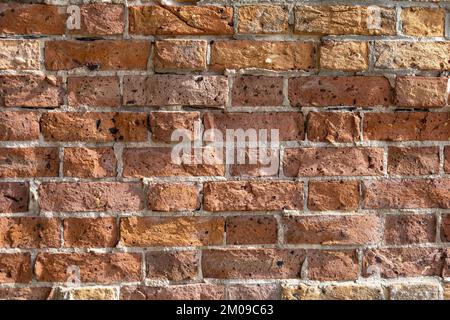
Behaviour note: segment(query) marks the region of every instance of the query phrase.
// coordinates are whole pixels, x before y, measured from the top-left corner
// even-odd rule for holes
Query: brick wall
[[[13,299],[177,299],[442,299],[450,296],[450,160],[450,118],[448,102],[448,72],[450,68],[450,31],[447,27],[450,5],[444,1],[370,1],[370,7],[363,1],[208,1],[167,6],[147,1],[117,0],[111,3],[54,0],[42,5],[11,1],[0,4],[0,298]],[[176,164],[171,161],[171,133],[176,129],[192,129],[198,120],[204,129],[279,129],[281,144],[271,155],[277,162],[276,172],[268,172],[262,164]]]

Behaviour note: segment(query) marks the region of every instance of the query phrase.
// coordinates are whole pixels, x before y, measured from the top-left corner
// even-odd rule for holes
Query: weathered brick
[[[197,185],[176,183],[177,184],[170,184],[166,183],[164,184],[155,184],[149,185],[147,193],[148,195],[148,206],[150,210],[159,211],[194,211],[200,209],[200,197]]]
[[[363,181],[363,204],[364,208],[381,209],[416,208],[450,208],[450,179],[436,179],[432,180],[428,179],[419,180],[413,179],[401,179],[389,180],[388,179],[373,181]]]
[[[283,103],[283,78],[279,77],[255,76],[239,76],[234,79],[232,91],[232,106],[239,106],[281,106]]]
[[[419,36],[440,37],[444,36],[445,22],[445,10],[441,9],[428,8],[420,7],[410,7],[406,8],[402,8],[401,12],[402,30],[404,34],[412,36]]]
[[[69,105],[74,106],[82,105],[104,107],[115,107],[120,106],[121,102],[119,83],[119,78],[112,76],[108,77],[68,77],[68,101]]]
[[[165,252],[157,251],[151,251],[146,253],[146,267],[147,273],[146,277],[150,279],[165,279],[173,281],[194,280],[199,276],[199,259],[197,251],[169,251]]]
[[[443,258],[441,250],[433,248],[391,248],[389,249],[369,249],[365,251],[363,259],[363,274],[365,277],[374,276],[380,276],[383,278],[390,278],[410,276],[412,277],[419,276],[440,276],[442,271],[443,263]]]
[[[40,75],[0,75],[0,107],[25,107],[48,108],[59,107],[63,102],[63,91],[60,77]]]
[[[277,211],[286,209],[295,210],[301,210],[303,207],[303,183],[287,181],[229,181],[227,182],[209,182],[204,185],[204,209],[208,211]]]
[[[354,250],[344,250],[340,251],[334,250],[313,250],[308,252],[308,271],[307,269],[308,279],[315,280],[324,281],[347,280],[355,280],[358,276],[358,261],[357,252]]]
[[[238,21],[238,32],[245,34],[284,34],[288,32],[289,25],[288,24],[289,13],[287,8],[283,6],[269,5],[249,5],[245,6],[240,6],[237,11]]]
[[[152,106],[157,107],[179,105],[208,107],[222,107],[226,104],[228,87],[226,77],[220,76],[204,76],[182,75],[156,75],[148,77],[140,76],[128,76],[124,77],[124,105]]]
[[[98,218],[68,218],[64,219],[64,245],[67,247],[83,247],[87,248],[96,247],[115,247],[118,241],[118,229],[116,219],[112,217],[100,217]]]
[[[152,138],[157,141],[168,142],[172,142],[172,135],[175,130],[187,130],[193,134],[195,129],[195,124],[196,122],[200,124],[200,113],[196,112],[152,112],[150,115],[150,129],[152,134]]]
[[[448,173],[450,172],[450,147],[445,147],[444,150],[444,158],[445,156],[444,163],[444,170],[447,174]]]
[[[38,70],[40,67],[39,57],[40,59],[39,45],[38,41],[7,40],[6,40],[0,40],[0,47],[2,47],[2,51],[0,54],[0,70],[12,69],[17,70]]]
[[[450,114],[445,112],[440,113],[414,112],[400,113],[367,113],[364,118],[364,140],[406,141],[424,141],[428,140],[441,141],[448,141],[450,138]]]
[[[116,176],[116,170],[117,162],[112,148],[103,148],[64,148],[64,175],[71,177],[93,178],[112,177]]]
[[[58,176],[59,166],[59,157],[57,148],[0,148],[0,177],[4,178],[13,177],[54,177]]]
[[[316,142],[328,142],[332,143],[339,142],[356,142],[360,140],[360,130],[361,118],[358,113],[340,112],[325,112],[321,113],[317,112],[308,112],[307,131],[308,140]]]
[[[291,300],[385,300],[385,295],[383,289],[380,285],[372,284],[334,284],[321,286],[313,285],[301,284],[295,287],[291,286],[282,286],[282,299]]]
[[[385,221],[384,242],[387,244],[403,244],[420,243],[435,242],[436,234],[436,219],[434,215],[410,214],[403,214],[399,215],[387,215]]]
[[[195,300],[221,300],[225,299],[225,290],[223,286],[203,283],[197,284],[174,285],[163,287],[153,287],[147,286],[129,287],[129,286],[121,288],[121,299],[124,300]]]
[[[212,46],[211,51],[211,69],[218,71],[222,71],[226,69],[239,69],[252,68],[278,70],[308,70],[316,68],[314,59],[316,50],[315,44],[311,42],[266,41],[236,40],[234,41],[215,41]]]
[[[249,148],[243,154],[243,158],[241,153],[242,149],[233,150],[236,164],[231,164],[229,168],[229,174],[234,177],[254,177],[277,176],[279,175],[280,160],[279,155],[280,149],[275,147],[269,148],[262,148],[262,147],[256,150],[253,147],[252,152],[255,151],[255,153],[251,153]],[[246,160],[244,162],[240,159]]]
[[[0,253],[0,283],[28,283],[32,281],[32,276],[31,257],[29,253],[14,253],[10,254],[6,253]]]
[[[272,284],[243,284],[241,285],[231,285],[227,287],[228,298],[231,300],[278,300],[278,289],[276,285]]]
[[[302,34],[325,35],[344,35],[348,34],[363,35],[395,35],[396,17],[395,9],[375,6],[368,7],[364,6],[337,5],[329,6],[324,5],[320,6],[304,6],[296,6],[294,10],[295,16],[295,27],[294,32]]]
[[[69,29],[69,34],[86,35],[118,35],[124,33],[125,23],[124,14],[125,10],[123,5],[94,3],[90,4],[80,5],[80,28]]]
[[[223,244],[224,234],[224,219],[219,217],[215,218],[197,217],[131,217],[121,219],[121,244],[125,246],[141,247],[152,246],[196,246],[219,245]]]
[[[157,71],[183,70],[198,71],[206,70],[207,41],[203,40],[178,40],[170,39],[168,40],[164,40],[156,41],[155,46],[154,66]]]
[[[39,138],[39,114],[32,112],[0,112],[0,141],[15,141],[38,140]]]
[[[36,258],[35,269],[35,274],[38,281],[51,282],[60,282],[73,281],[105,283],[140,281],[141,276],[141,255],[128,253],[74,253],[70,254],[60,253],[39,253]]]
[[[308,208],[313,211],[338,210],[356,210],[359,206],[359,181],[311,181],[309,183]]]
[[[289,99],[292,106],[319,107],[342,106],[368,107],[379,106],[387,106],[391,104],[393,94],[388,79],[384,77],[376,76],[369,76],[365,77],[361,76],[339,77],[322,76],[312,76],[308,77],[289,78]]]
[[[60,222],[56,219],[29,217],[24,217],[22,218],[0,218],[0,247],[5,248],[46,248],[51,247],[53,248],[60,247]]]
[[[301,278],[301,269],[306,255],[304,250],[278,249],[212,249],[210,250],[204,250],[202,256],[202,270],[204,278],[235,279],[260,279],[275,278],[279,279],[294,278]]]
[[[52,41],[46,42],[45,53],[45,67],[49,70],[68,70],[85,67],[89,70],[146,70],[148,59],[150,52],[150,43],[145,41],[129,40],[131,41],[117,40],[100,40],[98,41]]]
[[[7,213],[24,212],[28,211],[29,193],[29,185],[26,183],[6,182],[2,182],[0,185],[0,213]]]
[[[450,300],[450,283],[446,282],[444,284],[444,300]]]
[[[231,7],[211,6],[169,6],[154,5],[152,6],[135,6],[129,7],[130,34],[155,35],[228,35],[233,34],[233,10]]]
[[[388,152],[388,173],[396,175],[424,175],[435,174],[439,172],[439,151],[438,147],[389,147]]]
[[[108,112],[102,113],[89,112],[85,113],[65,112],[63,113],[47,113],[42,115],[41,120],[41,130],[45,139],[52,141],[90,141],[97,142],[120,141],[146,141],[148,136],[147,123],[147,113],[133,113],[129,112],[113,113]]]
[[[138,183],[102,182],[79,182],[75,183],[44,183],[39,186],[39,203],[41,210],[48,211],[66,211],[70,212],[85,211],[138,211],[143,209],[143,196],[142,185]]]
[[[450,242],[450,214],[444,214],[443,216],[442,214],[441,229],[441,240],[445,242]]]
[[[69,299],[72,300],[115,300],[116,294],[114,288],[108,288],[102,287],[100,288],[96,287],[94,288],[85,287],[81,288],[76,288],[70,289],[69,294]]]
[[[254,216],[233,216],[226,218],[227,243],[232,245],[253,244],[276,244],[278,240],[277,239],[278,234],[277,229],[278,228],[276,219],[274,217]]]
[[[446,106],[448,94],[447,92],[448,78],[440,77],[416,77],[408,76],[406,77],[397,77],[396,84],[396,103],[398,106],[418,108],[437,108]]]
[[[46,287],[35,287],[19,288],[5,287],[0,289],[0,299],[3,300],[46,300],[50,298],[52,292],[52,288]]]
[[[420,282],[416,283],[401,283],[393,284],[389,286],[389,294],[390,300],[440,300],[440,287],[438,283],[430,282]]]
[[[328,41],[321,45],[320,50],[320,69],[349,71],[356,71],[367,70],[369,66],[368,46],[366,42],[349,42],[351,41],[344,42]]]

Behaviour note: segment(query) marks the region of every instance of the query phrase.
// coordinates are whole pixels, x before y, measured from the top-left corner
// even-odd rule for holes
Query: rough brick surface
[[[72,218],[64,219],[64,245],[67,247],[114,247],[118,240],[118,229],[116,219],[111,217],[107,217],[103,218]]]
[[[345,250],[339,251],[315,250],[308,253],[308,278],[312,280],[330,281],[337,280],[353,280],[357,278],[358,274],[358,261],[356,251],[352,250]]]
[[[59,163],[58,149],[54,148],[19,148],[15,149],[11,148],[0,148],[0,177],[4,178],[19,177],[54,177],[58,175]]]
[[[360,129],[361,119],[359,114],[342,112],[343,113],[331,112],[324,113],[312,112],[308,114],[307,125],[307,129],[308,140],[316,142],[328,142],[332,143],[337,142],[356,142],[360,140]]]
[[[179,251],[161,252],[148,252],[146,255],[146,262],[147,278],[152,279],[165,279],[174,281],[193,280],[198,277],[199,264],[198,253],[195,251]]]
[[[243,6],[238,8],[238,17],[239,21],[238,30],[239,33],[248,34],[285,34],[288,30],[288,22],[289,14],[287,8],[282,6],[268,5],[250,5],[248,6]]]
[[[278,77],[252,76],[244,76],[235,78],[234,80],[232,92],[232,102],[233,106],[279,106],[283,104],[283,80]]]
[[[116,77],[70,77],[68,80],[68,104],[74,106],[83,105],[103,107],[115,107],[121,105],[121,99],[119,87],[119,79]]]
[[[206,64],[207,42],[203,40],[198,41],[192,40],[163,40],[155,42],[155,55],[154,59],[155,69],[160,71],[165,70],[175,70],[179,69],[184,70],[206,70]]]
[[[53,248],[60,247],[60,223],[58,219],[42,218],[27,218],[0,218],[0,228],[1,232],[0,243],[0,247],[5,248]]]
[[[445,21],[445,11],[441,9],[423,8],[417,7],[403,8],[401,13],[402,23],[402,30],[404,34],[413,36],[417,36],[440,37],[444,35]]]
[[[359,206],[359,181],[318,181],[309,183],[309,191],[308,208],[313,211],[338,210],[356,210]]]
[[[439,151],[437,147],[414,148],[415,147],[389,147],[388,152],[388,172],[393,175],[424,175],[435,174],[439,172]]]
[[[369,65],[368,48],[367,43],[363,42],[325,42],[320,48],[320,67],[327,70],[338,70],[351,71],[366,70]]]
[[[64,148],[64,175],[70,177],[78,177],[87,178],[92,177],[96,178],[109,177],[114,177],[116,173],[117,162],[112,148]]]
[[[396,97],[398,106],[421,108],[444,107],[447,103],[447,95],[448,79],[443,77],[436,78],[428,77],[398,77],[396,83]]]
[[[0,141],[18,141],[37,140],[39,137],[39,116],[37,113],[29,112],[0,112]]]
[[[2,182],[0,185],[0,212],[3,213],[26,212],[28,210],[29,200],[29,185],[26,183],[6,182]]]
[[[431,215],[422,215],[406,214],[404,215],[390,215],[386,216],[385,223],[384,241],[389,244],[398,244],[421,243],[434,242],[436,237],[436,218]]]
[[[10,254],[4,253],[0,253],[0,283],[29,283],[32,278],[31,257],[29,253],[14,253]]]

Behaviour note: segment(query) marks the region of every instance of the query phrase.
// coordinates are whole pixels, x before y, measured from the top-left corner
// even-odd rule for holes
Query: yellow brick
[[[416,7],[412,7],[410,8],[403,8],[401,13],[402,27],[403,33],[407,35],[416,36],[427,36],[431,37],[434,36],[438,37],[440,36],[444,36],[445,12],[443,9],[422,8]]]
[[[323,69],[334,70],[353,71],[366,70],[368,67],[368,48],[367,43],[363,42],[327,42],[322,45],[320,49],[320,68]]]

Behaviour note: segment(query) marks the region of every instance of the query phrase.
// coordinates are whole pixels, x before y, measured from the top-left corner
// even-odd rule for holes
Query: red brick
[[[5,248],[53,248],[60,247],[60,223],[57,219],[28,217],[24,217],[22,218],[0,218],[0,247]]]
[[[409,76],[407,77],[398,77],[396,81],[396,104],[403,107],[422,108],[435,108],[444,107],[447,103],[447,99],[448,95],[447,90],[448,78],[440,77],[415,77]]]
[[[296,176],[357,176],[364,175],[368,176],[377,175],[381,175],[383,171],[383,148],[354,148],[348,147],[346,148],[314,148],[292,149],[286,149],[283,163],[284,167],[284,174],[291,177]]]
[[[70,34],[85,35],[114,35],[123,34],[125,26],[124,11],[124,6],[111,4],[110,3],[106,4],[96,3],[98,4],[92,4],[80,5],[80,29],[74,29],[69,31]]]
[[[3,300],[49,300],[52,296],[52,288],[48,287],[39,287],[17,288],[6,287],[4,288],[0,288],[0,299]]]
[[[41,210],[48,211],[66,211],[70,212],[85,211],[138,211],[143,209],[143,196],[142,185],[138,183],[102,182],[78,182],[76,183],[43,183],[39,188],[39,203]]]
[[[277,237],[278,235],[278,228],[277,221],[274,217],[256,216],[235,216],[231,217],[227,217],[226,220],[227,244],[237,245],[248,244],[276,244],[278,241]]]
[[[378,216],[370,214],[364,215],[328,215],[324,216],[320,215],[312,216],[288,216],[283,219],[285,242],[289,244],[310,244],[333,245],[347,245],[378,244],[382,239],[382,221]]]
[[[199,259],[197,251],[169,251],[165,252],[157,251],[151,251],[146,253],[146,267],[147,273],[146,277],[150,279],[164,279],[173,281],[194,280],[199,276]]]
[[[126,246],[140,247],[155,246],[167,247],[174,246],[196,246],[219,245],[223,244],[224,238],[224,218],[192,217],[131,217],[121,219],[121,245]]]
[[[115,107],[120,106],[121,102],[119,83],[119,78],[112,76],[108,77],[68,77],[68,101],[69,105],[74,106],[82,105],[104,107]]]
[[[241,285],[231,285],[227,287],[228,298],[231,300],[278,300],[278,290],[277,285],[273,284],[243,284]]]
[[[167,184],[154,184],[150,185],[147,192],[148,196],[148,206],[150,210],[159,211],[194,211],[200,209],[200,195],[197,185],[176,183],[176,184]]]
[[[209,182],[204,185],[204,209],[208,211],[279,211],[287,209],[290,210],[299,210],[303,209],[303,183],[287,181],[228,181],[226,182]]]
[[[401,244],[422,243],[435,242],[436,234],[436,219],[434,215],[410,214],[403,214],[399,215],[386,215],[385,225],[384,240],[386,244]]]
[[[379,209],[421,208],[450,208],[450,179],[436,179],[432,180],[426,179],[422,180],[412,179],[404,179],[400,180],[386,180],[364,181],[363,186],[363,204],[364,208]]]
[[[101,113],[90,112],[86,113],[64,112],[65,113],[47,113],[42,115],[41,120],[41,130],[43,135],[46,140],[55,141],[83,141],[87,142],[138,141],[146,141],[148,136],[147,123],[147,113],[134,113],[130,112],[112,113],[109,112]]]
[[[124,76],[124,105],[151,106],[157,107],[181,105],[188,106],[211,107],[222,107],[226,104],[228,87],[226,77],[220,76],[204,76],[182,75],[156,75],[152,76]]]
[[[392,100],[392,91],[388,79],[384,77],[376,76],[369,76],[365,77],[361,76],[343,77],[319,76],[311,76],[309,77],[301,77],[289,79],[289,99],[292,106],[319,107],[342,106],[369,107],[390,105]]]
[[[221,300],[225,299],[225,290],[223,286],[203,283],[197,284],[174,285],[163,287],[154,287],[146,286],[130,287],[128,286],[121,288],[121,292],[120,299],[123,300],[197,300]]]
[[[435,174],[439,172],[439,151],[438,147],[422,147],[424,148],[416,147],[389,147],[388,152],[388,173],[396,175],[424,175]]]
[[[128,41],[122,40],[103,40],[101,41],[52,41],[46,42],[45,53],[45,67],[49,70],[68,70],[85,67],[90,70],[146,70],[148,59],[150,52],[150,43],[146,41],[138,41],[132,40]]]
[[[108,177],[112,177],[116,176],[116,168],[117,164],[113,148],[64,148],[64,175],[71,177],[95,178]]]
[[[359,206],[359,181],[312,181],[309,183],[308,194],[308,208],[313,211],[338,210],[356,210]]]
[[[97,247],[115,247],[118,241],[118,229],[115,217],[100,217],[98,218],[70,218],[64,219],[64,245],[67,247],[82,247],[86,248]]]
[[[442,214],[441,229],[441,240],[445,242],[450,242],[450,214],[444,214],[443,216]]]
[[[18,141],[35,140],[39,139],[39,114],[32,112],[0,112],[0,141]]]
[[[266,279],[275,278],[279,279],[300,278],[302,266],[306,255],[304,250],[276,249],[216,249],[212,250],[204,250],[202,256],[202,270],[204,278],[233,279]]]
[[[29,186],[27,183],[7,182],[2,182],[0,185],[0,213],[9,213],[24,212],[28,211],[29,193]]]
[[[364,140],[404,141],[424,141],[428,140],[441,141],[448,141],[450,138],[450,132],[449,127],[450,117],[450,113],[406,112],[404,113],[367,113],[364,118]]]
[[[171,39],[165,40],[156,41],[155,46],[154,66],[157,71],[183,70],[198,71],[206,70],[207,56],[207,49],[208,43],[204,40],[176,40]]]
[[[283,78],[279,77],[257,76],[239,76],[234,79],[232,93],[232,105],[235,106],[282,106],[283,102]]]
[[[279,156],[280,150],[274,147],[272,148],[268,147],[264,149],[262,148],[257,150],[253,149],[257,153],[253,154],[256,157],[252,160],[256,162],[251,162],[250,152],[246,150],[243,156],[245,161],[241,162],[237,150],[234,150],[234,158],[237,163],[230,165],[229,170],[229,174],[234,177],[234,176],[249,177],[278,176],[279,172],[280,161]]]
[[[0,177],[54,177],[58,176],[59,170],[59,157],[57,148],[0,148]]]
[[[308,141],[321,142],[328,142],[332,143],[337,142],[355,142],[360,141],[360,127],[361,119],[359,114],[346,112],[325,112],[323,113],[313,112],[308,113],[307,128]]]
[[[84,282],[109,283],[139,281],[141,278],[141,255],[128,253],[73,253],[69,254],[59,253],[39,253],[36,258],[35,269],[35,274],[38,281],[51,282],[64,282],[74,280]],[[78,273],[80,279],[76,279]]]
[[[150,115],[150,129],[152,133],[152,138],[157,141],[168,142],[172,142],[171,136],[174,131],[178,129],[183,130],[187,130],[190,132],[194,132],[195,126],[194,127],[195,122],[200,122],[200,113],[196,112],[152,112]]]
[[[16,253],[10,254],[4,253],[0,253],[0,283],[30,283],[32,278],[31,257],[29,253]]]
[[[308,278],[312,280],[326,281],[349,280],[356,280],[358,276],[358,261],[357,252],[354,250],[344,250],[340,251],[332,250],[313,250],[308,253]]]

